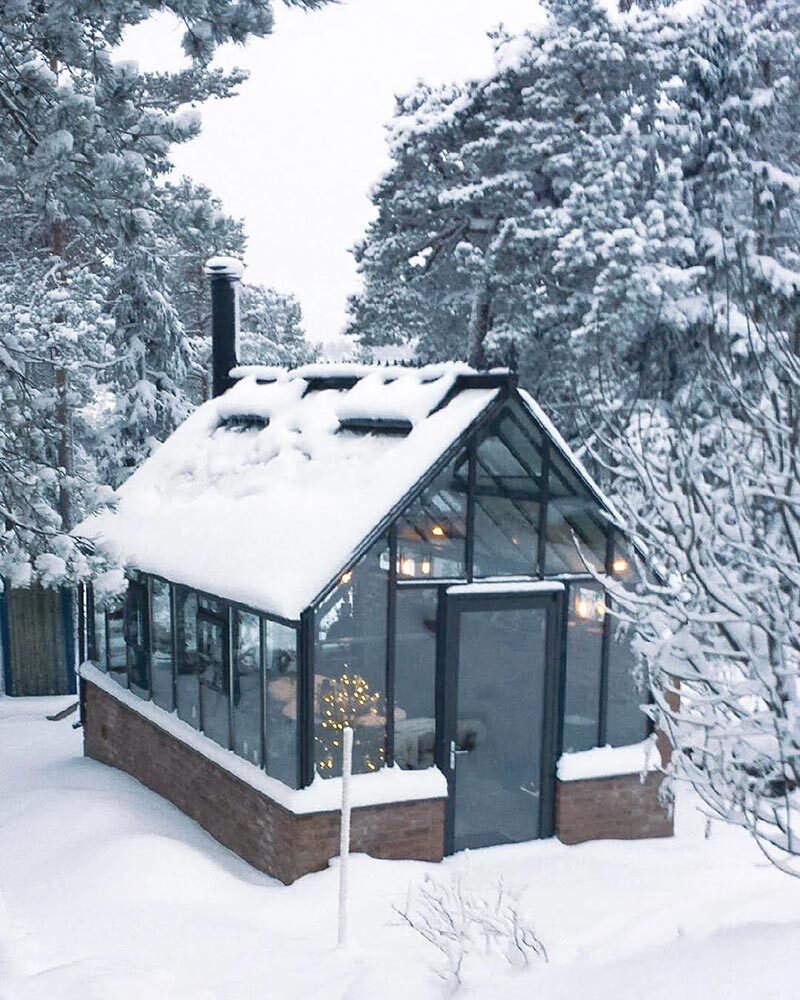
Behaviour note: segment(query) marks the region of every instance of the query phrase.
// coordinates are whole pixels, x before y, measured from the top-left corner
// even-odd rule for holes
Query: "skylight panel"
[[[376,417],[346,417],[340,420],[339,431],[360,434],[374,434],[386,436],[406,436],[412,431],[412,425],[411,420]]]
[[[259,431],[264,429],[269,426],[269,418],[263,415],[243,414],[234,414],[221,419],[218,425],[218,428],[243,432],[256,430]]]

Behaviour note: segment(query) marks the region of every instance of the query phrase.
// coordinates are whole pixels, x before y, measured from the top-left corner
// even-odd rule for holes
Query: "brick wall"
[[[571,844],[600,839],[635,839],[672,836],[674,823],[659,803],[658,793],[662,778],[661,773],[651,772],[643,784],[638,774],[570,781],[557,781],[556,835],[564,843]]]
[[[94,760],[122,769],[171,802],[196,821],[216,839],[258,869],[288,884],[304,874],[326,868],[329,859],[338,855],[339,815],[335,812],[295,815],[89,682],[82,680],[84,753]],[[351,815],[351,849],[380,858],[395,859],[442,860],[445,800],[427,800],[356,808]]]

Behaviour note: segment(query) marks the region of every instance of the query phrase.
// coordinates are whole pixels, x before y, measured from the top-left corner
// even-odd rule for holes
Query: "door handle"
[[[469,753],[471,751],[464,749],[457,749],[454,740],[451,740],[449,748],[450,762],[450,769],[454,771],[456,764],[456,756]]]

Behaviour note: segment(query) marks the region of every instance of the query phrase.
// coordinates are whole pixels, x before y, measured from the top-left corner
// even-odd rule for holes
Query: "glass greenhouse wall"
[[[437,669],[441,668],[440,642],[446,590],[451,584],[503,578],[552,578],[564,582],[564,687],[560,745],[571,751],[639,742],[651,728],[640,707],[646,696],[635,681],[635,658],[623,626],[611,615],[608,598],[591,573],[630,576],[634,571],[628,548],[613,529],[598,502],[521,406],[511,400],[496,419],[478,434],[420,491],[385,534],[335,582],[316,610],[314,633],[314,762],[317,773],[330,777],[339,773],[340,729],[350,724],[355,736],[354,770],[371,771],[388,762],[409,770],[432,766],[435,760],[437,732]]]
[[[251,609],[244,608],[146,574],[132,574],[124,600],[114,608],[94,607],[89,620],[89,657],[123,686],[168,712],[175,711],[180,719],[292,788],[298,786],[298,629]]]
[[[445,605],[450,584],[499,579],[556,579],[563,582],[562,703],[557,746],[576,751],[607,744],[624,745],[644,739],[650,725],[640,706],[645,697],[634,681],[634,658],[630,643],[592,572],[631,579],[635,568],[625,542],[611,526],[599,502],[518,400],[511,398],[488,424],[465,441],[396,517],[332,583],[300,623],[288,622],[154,576],[133,572],[122,604],[89,612],[88,656],[118,682],[293,788],[340,773],[342,728],[349,724],[354,730],[354,772],[367,774],[391,763],[409,771],[431,767],[442,751],[437,723],[442,718]]]

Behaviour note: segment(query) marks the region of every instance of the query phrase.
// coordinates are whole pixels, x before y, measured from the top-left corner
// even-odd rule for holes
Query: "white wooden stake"
[[[352,727],[346,726],[343,730],[342,793],[340,833],[339,882],[338,946],[342,948],[347,944],[347,885],[348,863],[350,844],[350,783],[352,768],[353,733]]]

